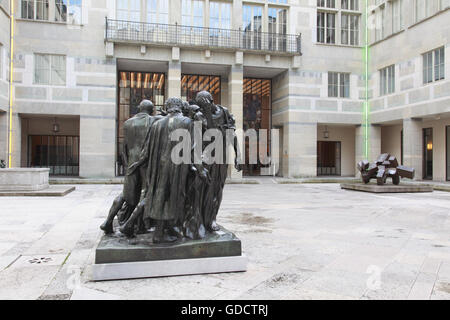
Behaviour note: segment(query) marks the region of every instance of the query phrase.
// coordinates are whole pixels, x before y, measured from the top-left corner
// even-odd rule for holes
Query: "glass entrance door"
[[[152,101],[156,108],[160,108],[164,105],[165,99],[165,73],[131,72],[120,71],[119,74],[119,81],[118,85],[119,91],[119,97],[117,125],[117,156],[116,175],[124,175],[124,170],[122,158],[123,144],[123,125],[125,121],[136,114],[137,114],[137,107],[144,98]]]
[[[79,136],[58,136],[36,135],[30,135],[28,138],[28,167],[37,167],[50,168],[50,175],[75,176],[79,175]]]
[[[317,176],[341,176],[341,142],[327,141],[318,141],[317,148]]]
[[[433,129],[431,128],[427,128],[423,129],[423,179],[428,180],[432,180],[433,178]]]
[[[181,80],[181,98],[186,101],[190,101],[195,99],[197,93],[204,90],[210,92],[214,100],[215,104],[221,104],[221,81],[220,76],[204,75],[193,75],[183,74]]]

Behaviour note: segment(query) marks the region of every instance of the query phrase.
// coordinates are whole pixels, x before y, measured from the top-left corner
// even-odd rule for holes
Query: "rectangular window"
[[[21,3],[21,18],[25,19],[42,20],[48,20],[49,18],[49,1],[47,0],[22,0]]]
[[[182,25],[186,26],[203,27],[204,8],[203,4],[204,4],[202,0],[182,0]]]
[[[244,46],[249,49],[255,49],[260,50],[261,48],[262,34],[261,36],[262,29],[263,7],[255,5],[243,5],[243,15],[242,13],[243,20],[243,24],[242,29],[244,33],[243,38]]]
[[[168,1],[164,0],[147,0],[147,22],[150,23],[168,24]]]
[[[347,10],[351,10],[358,11],[359,9],[359,8],[358,4],[359,0],[341,0],[341,8]]]
[[[68,0],[55,0],[55,21],[60,22],[66,22],[67,20],[67,4]]]
[[[228,30],[231,29],[231,14],[232,10],[231,3],[224,2],[210,1],[210,10],[209,14],[210,16],[209,27],[212,28],[224,29]]]
[[[34,83],[38,84],[65,85],[66,81],[66,56],[60,55],[36,54],[34,55],[35,63]]]
[[[328,72],[328,96],[331,97],[349,98],[350,94],[349,90],[350,86],[350,74],[346,73]]]
[[[334,44],[335,42],[335,16],[337,16],[333,13],[318,12],[317,15],[317,42],[324,43],[329,43]]]
[[[318,7],[335,8],[335,0],[317,0],[317,5]]]
[[[393,93],[395,90],[395,65],[391,65],[391,66],[384,68],[380,70],[380,95],[384,95]]]
[[[351,45],[359,45],[359,17],[358,15],[348,14],[342,14],[341,17],[341,42],[342,44]]]
[[[123,20],[127,21],[140,22],[140,14],[141,10],[140,6],[141,2],[140,0],[117,0],[116,11],[116,16],[118,20]]]
[[[392,7],[392,15],[391,13],[392,21],[392,33],[395,33],[399,31],[403,28],[402,21],[402,0],[397,0],[392,3],[391,9]]]
[[[442,47],[423,54],[423,80],[424,84],[426,84],[435,81],[441,80],[445,78],[445,49],[446,48]]]
[[[81,25],[82,23],[81,16],[82,18],[82,0],[69,0],[69,17],[68,22],[71,24],[77,25]]]

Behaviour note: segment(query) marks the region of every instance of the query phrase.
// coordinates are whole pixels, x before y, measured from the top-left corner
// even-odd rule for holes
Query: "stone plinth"
[[[8,168],[6,169],[0,169],[0,191],[36,191],[43,190],[49,188],[49,168]]]
[[[96,250],[95,262],[93,266],[92,280],[99,280],[125,279],[196,274],[246,271],[247,258],[242,255],[241,242],[234,234],[221,227],[219,231],[211,233],[206,238],[198,240],[180,239],[176,243],[164,244],[152,244],[153,233],[140,234],[130,240],[118,232],[112,235],[103,235]]]
[[[342,190],[343,189],[375,193],[414,193],[433,192],[433,186],[419,185],[394,185],[392,184],[378,185],[370,183],[369,184],[357,183],[345,183],[340,185]]]

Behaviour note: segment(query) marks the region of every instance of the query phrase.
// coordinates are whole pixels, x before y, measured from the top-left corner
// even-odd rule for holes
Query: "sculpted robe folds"
[[[144,219],[167,220],[175,219],[175,221],[182,220],[184,216],[184,209],[186,193],[186,184],[187,178],[190,168],[190,164],[175,164],[171,159],[172,148],[180,142],[176,141],[171,141],[170,137],[172,132],[178,129],[185,129],[192,134],[193,123],[191,119],[182,115],[181,113],[170,114],[159,121],[155,122],[151,129],[150,136],[153,138],[149,141],[148,152],[148,165],[147,176],[148,186],[145,203]]]

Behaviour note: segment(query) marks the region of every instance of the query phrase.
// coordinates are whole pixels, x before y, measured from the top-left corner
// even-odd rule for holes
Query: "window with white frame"
[[[283,4],[287,4],[288,1],[286,0],[269,0],[269,3],[274,3]]]
[[[389,94],[395,92],[395,65],[391,65],[380,70],[380,95],[384,95]]]
[[[323,12],[317,12],[317,42],[324,43],[333,44],[335,43],[336,15],[335,13]]]
[[[21,3],[21,18],[25,19],[40,20],[49,20],[49,0],[22,0]]]
[[[442,6],[442,0],[415,0],[415,15],[416,21],[419,21],[424,19],[434,14],[440,10]]]
[[[203,27],[204,23],[204,0],[182,0],[182,25],[186,26]]]
[[[342,13],[341,16],[341,44],[350,45],[359,45],[359,15],[350,14],[346,14]]]
[[[209,10],[209,27],[212,28],[223,29],[227,29],[227,30],[231,29],[231,23],[232,3],[228,2],[210,1],[209,4],[210,5]]]
[[[327,8],[334,8],[336,7],[335,2],[335,0],[317,0],[317,5],[318,7]]]
[[[67,6],[68,0],[55,0],[55,21],[60,22],[66,22],[67,20]]]
[[[391,7],[391,15],[392,23],[391,21],[392,29],[392,33],[395,33],[401,30],[402,30],[403,26],[402,15],[402,0],[396,0],[392,2]]]
[[[328,72],[328,96],[331,97],[349,98],[350,96],[350,74],[348,73]]]
[[[168,16],[168,6],[169,2],[165,0],[147,0],[146,4],[147,8],[146,7],[147,13],[146,22],[151,23],[167,24],[169,23]]]
[[[38,54],[34,54],[34,84],[61,85],[65,85],[66,81],[66,56],[62,55]]]
[[[357,11],[359,10],[359,0],[341,0],[341,8],[346,10],[350,10]]]
[[[68,15],[68,23],[78,25],[82,24],[82,0],[69,0]]]
[[[445,78],[445,49],[446,48],[442,47],[423,54],[423,83],[425,84],[441,80]]]
[[[377,8],[374,14],[375,26],[375,33],[374,31],[375,37],[375,41],[383,40],[384,36],[385,30],[384,31],[385,17],[385,9],[384,5]]]
[[[138,22],[140,22],[141,18],[140,19],[141,11],[141,1],[139,0],[117,0],[116,9],[116,18],[119,20]]]

